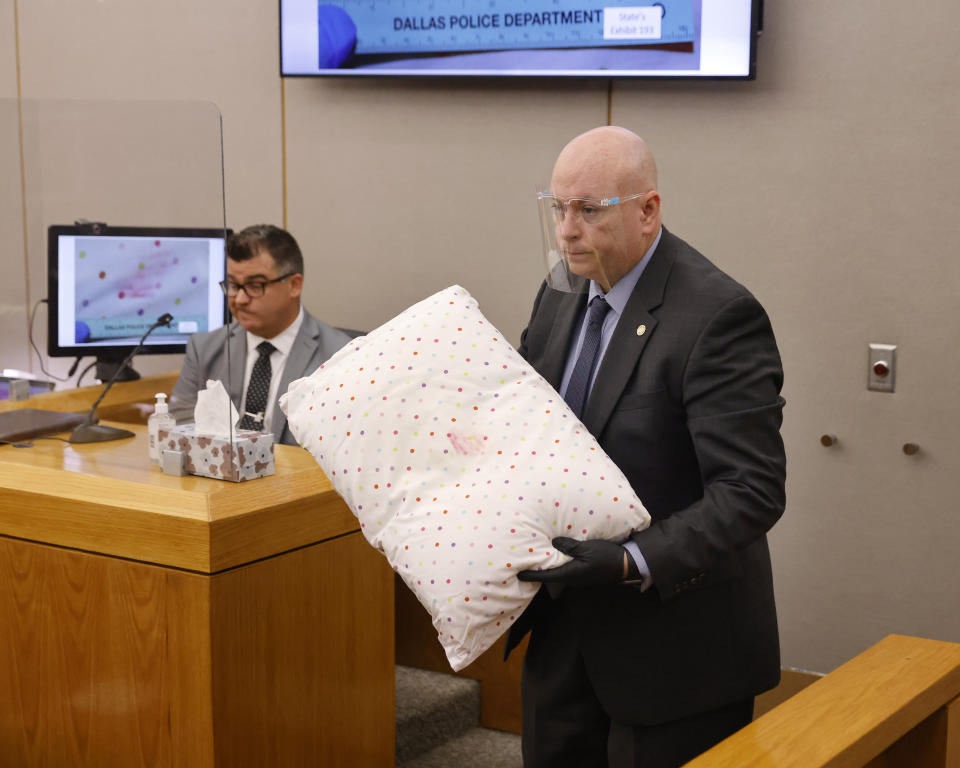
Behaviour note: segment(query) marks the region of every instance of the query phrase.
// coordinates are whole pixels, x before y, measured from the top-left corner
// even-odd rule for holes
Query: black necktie
[[[592,373],[595,368],[600,347],[601,335],[604,319],[610,307],[602,296],[597,295],[591,301],[587,309],[586,326],[582,347],[566,389],[564,398],[577,417],[580,418],[584,409]]]
[[[275,347],[268,341],[263,341],[257,347],[259,356],[254,365],[247,391],[244,408],[245,413],[239,423],[239,428],[246,430],[262,430],[266,411],[272,373],[270,359],[270,355],[275,351]]]

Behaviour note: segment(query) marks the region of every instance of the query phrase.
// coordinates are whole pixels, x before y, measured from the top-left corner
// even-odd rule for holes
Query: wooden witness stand
[[[390,766],[394,758],[393,574],[382,557],[364,541],[355,519],[310,455],[296,447],[276,446],[276,475],[237,484],[192,476],[170,477],[148,463],[145,426],[124,424],[137,433],[132,439],[83,446],[39,439],[32,448],[0,447],[0,764],[14,766],[190,766],[194,768],[279,765]],[[176,374],[115,386],[102,413],[142,412],[137,403],[152,402],[154,391],[170,391]],[[100,386],[1,405],[83,411],[100,392]]]

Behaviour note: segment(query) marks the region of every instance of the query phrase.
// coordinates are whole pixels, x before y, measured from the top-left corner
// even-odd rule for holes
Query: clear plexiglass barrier
[[[222,119],[218,106],[209,102],[125,100],[17,99],[0,99],[0,173],[6,178],[0,215],[7,255],[0,302],[6,338],[0,341],[0,366],[64,388],[137,378],[136,366],[148,373],[177,369],[191,334],[219,329],[225,322],[225,302],[219,283],[224,278],[226,223],[223,171]],[[156,355],[170,355],[158,369]]]

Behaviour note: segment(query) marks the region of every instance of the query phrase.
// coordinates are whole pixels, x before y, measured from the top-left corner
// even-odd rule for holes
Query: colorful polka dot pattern
[[[482,315],[475,300],[462,288],[455,285],[415,305],[365,337],[355,339],[309,377],[293,382],[281,402],[295,438],[314,456],[358,518],[366,538],[381,551],[430,613],[453,670],[462,669],[497,640],[529,603],[539,586],[515,579],[519,570],[555,567],[569,558],[550,547],[554,535],[622,540],[633,530],[646,528],[650,517],[622,474],[557,394]]]

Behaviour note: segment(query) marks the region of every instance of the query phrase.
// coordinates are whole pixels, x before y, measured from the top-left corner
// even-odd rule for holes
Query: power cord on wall
[[[78,356],[70,369],[66,378],[61,378],[50,373],[44,366],[43,357],[34,340],[33,335],[33,328],[37,309],[40,303],[47,303],[48,299],[44,298],[37,300],[32,308],[28,330],[28,336],[29,342],[32,348],[37,355],[40,368],[44,375],[51,379],[62,382],[68,381],[74,374],[82,357]]]
[[[74,386],[79,387],[81,381],[85,374],[95,367],[97,363],[97,359],[95,359],[85,367],[81,372],[77,378]],[[76,363],[79,363],[80,358],[78,358]],[[71,376],[73,371],[71,370]]]

